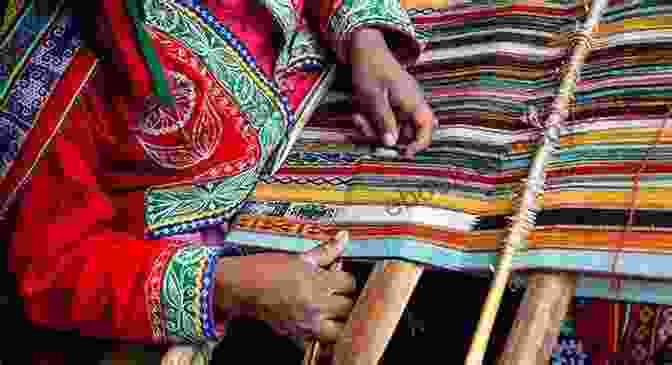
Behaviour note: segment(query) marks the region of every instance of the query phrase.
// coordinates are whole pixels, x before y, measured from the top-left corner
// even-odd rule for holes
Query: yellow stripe
[[[572,204],[595,208],[603,208],[626,209],[632,205],[632,191],[617,192],[593,191],[585,192],[548,192],[544,194],[543,205],[544,208],[556,208]],[[640,191],[637,197],[637,208],[644,209],[672,209],[672,188],[653,188]]]
[[[565,136],[560,138],[561,148],[567,148],[585,145],[598,144],[650,144],[657,140],[659,128],[615,128],[612,129],[581,133]],[[525,153],[530,152],[532,146],[536,148],[537,144],[521,143],[515,143],[510,146],[513,153]],[[672,144],[672,134],[667,128],[661,135],[656,144]]]
[[[655,142],[658,144],[668,144],[672,143],[672,136],[667,128],[661,135],[660,139],[656,141],[660,128],[619,128],[613,129],[597,131],[567,136],[560,139],[562,147],[567,147],[581,145],[598,144],[631,144],[642,143],[646,144]]]
[[[354,187],[348,191],[337,191],[332,188],[322,188],[303,185],[283,184],[258,184],[253,194],[254,199],[261,200],[272,200],[306,202],[316,202],[338,204],[346,203],[350,204],[403,205],[410,205],[414,204],[432,206],[463,211],[470,214],[510,214],[512,210],[510,199],[500,199],[487,201],[470,198],[453,194],[441,194],[437,193],[429,195],[425,194],[422,201],[418,201],[411,193],[406,194],[396,191],[379,191],[371,190],[361,187]]]
[[[659,128],[616,128],[612,129],[581,133],[565,136],[560,138],[561,148],[566,148],[584,145],[597,144],[649,144],[655,142],[658,136]],[[515,143],[510,146],[513,153],[525,153],[530,151],[531,147],[536,147],[536,144],[522,143]],[[664,130],[656,144],[672,144],[672,134],[668,129]]]
[[[672,28],[672,16],[657,16],[650,18],[642,18],[626,19],[623,21],[623,25],[626,30],[648,29],[665,28]]]
[[[19,12],[18,6],[16,0],[9,0],[7,5],[6,13],[0,28],[0,38],[3,38],[6,32],[8,32],[10,26],[14,24],[18,16]]]
[[[453,194],[434,194],[426,197],[420,202],[411,195],[393,191],[376,191],[363,188],[355,188],[349,191],[336,191],[331,188],[309,187],[304,185],[282,184],[259,184],[253,195],[254,199],[264,201],[315,202],[330,204],[360,204],[421,205],[438,207],[462,211],[466,213],[479,215],[510,214],[512,209],[510,199],[481,200]],[[632,192],[594,191],[579,192],[572,191],[568,192],[545,192],[543,202],[543,208],[548,209],[577,205],[594,208],[628,209],[632,204]],[[672,188],[650,187],[643,187],[638,194],[638,202],[637,207],[641,209],[672,209]]]
[[[619,22],[604,24],[600,24],[596,32],[600,33],[599,36],[605,36],[611,33],[620,33],[636,31],[654,30],[663,31],[668,31],[672,29],[672,16],[657,16],[653,17],[631,18]]]

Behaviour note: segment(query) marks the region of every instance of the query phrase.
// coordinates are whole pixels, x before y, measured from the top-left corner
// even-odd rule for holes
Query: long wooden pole
[[[512,270],[513,259],[518,251],[525,248],[528,235],[535,225],[536,213],[539,209],[541,197],[545,182],[545,166],[553,157],[555,151],[559,144],[560,124],[566,119],[580,69],[589,53],[591,44],[591,35],[599,20],[602,12],[607,4],[607,0],[595,0],[585,23],[582,31],[575,34],[575,43],[569,67],[561,82],[559,94],[554,103],[552,112],[547,120],[543,143],[534,157],[529,174],[521,194],[517,196],[510,228],[502,249],[495,276],[477,327],[465,364],[470,365],[482,365],[484,356],[499,307]]]
[[[376,365],[381,358],[386,347],[423,272],[423,268],[415,264],[392,260],[385,260],[376,264],[368,279],[365,287],[359,297],[347,322],[341,338],[334,347],[333,365]]]
[[[557,341],[561,324],[567,313],[576,289],[576,278],[574,274],[568,273],[540,273],[530,273],[527,289],[506,344],[505,349],[498,361],[498,365],[545,365],[549,363],[553,348]]]

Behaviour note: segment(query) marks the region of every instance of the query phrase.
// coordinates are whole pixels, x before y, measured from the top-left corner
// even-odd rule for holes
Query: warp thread
[[[626,222],[623,229],[619,246],[611,263],[610,272],[615,274],[618,265],[622,259],[622,254],[625,248],[626,241],[630,236],[635,221],[637,210],[639,206],[640,200],[641,181],[642,175],[646,173],[649,161],[653,152],[663,140],[665,131],[669,128],[669,121],[672,114],[672,106],[667,105],[668,111],[665,115],[661,124],[657,131],[652,145],[646,150],[640,166],[633,176],[633,187],[631,193],[631,203],[626,214]],[[615,278],[610,281],[610,290],[619,291],[622,289],[622,278]]]

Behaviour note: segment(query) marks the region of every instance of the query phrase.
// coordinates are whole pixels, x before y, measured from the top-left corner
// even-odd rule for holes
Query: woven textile
[[[352,107],[347,89],[335,90],[325,99],[279,173],[257,185],[254,196],[238,214],[228,238],[246,245],[293,251],[305,250],[343,226],[351,230],[352,242],[345,255],[355,258],[399,258],[460,271],[484,271],[496,264],[498,247],[512,212],[512,200],[530,166],[530,161],[541,140],[543,122],[550,113],[573,45],[567,39],[585,22],[587,6],[570,1],[520,2],[456,1],[441,9],[430,9],[418,0],[406,2],[420,35],[427,41],[427,48],[411,70],[421,84],[441,122],[430,148],[411,162],[398,159],[395,152],[353,143]],[[668,263],[672,240],[669,210],[672,206],[670,131],[672,120],[667,118],[672,83],[669,18],[672,7],[645,1],[611,1],[594,34],[592,49],[573,92],[575,99],[561,128],[559,152],[548,167],[543,205],[525,251],[516,256],[514,268],[580,271],[577,296],[664,303],[671,303],[670,288],[646,280],[672,277],[672,267]]]

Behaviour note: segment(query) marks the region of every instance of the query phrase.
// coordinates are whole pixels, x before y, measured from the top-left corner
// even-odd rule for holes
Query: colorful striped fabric
[[[569,36],[584,23],[587,7],[574,1],[495,2],[479,0],[450,3],[446,9],[432,9],[421,0],[405,0],[419,32],[427,39],[428,47],[411,71],[420,83],[441,122],[431,147],[411,162],[398,159],[394,153],[351,143],[356,132],[350,118],[348,89],[335,89],[324,101],[278,174],[261,182],[236,219],[228,238],[246,245],[293,251],[306,250],[344,226],[351,230],[352,240],[346,256],[358,259],[400,258],[443,268],[464,271],[484,271],[496,264],[497,250],[512,211],[512,198],[526,174],[542,133],[541,124],[549,114],[568,60]],[[514,268],[580,271],[578,296],[672,304],[672,286],[649,279],[672,279],[672,140],[672,115],[668,116],[672,92],[672,7],[650,1],[619,1],[612,0],[597,29],[592,51],[576,85],[575,102],[562,129],[560,151],[547,170],[548,177],[541,211],[526,250],[516,258]]]

